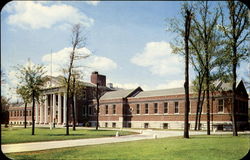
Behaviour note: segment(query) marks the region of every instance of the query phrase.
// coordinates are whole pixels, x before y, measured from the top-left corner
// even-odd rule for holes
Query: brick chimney
[[[106,86],[106,76],[98,74],[97,70],[96,72],[95,70],[93,73],[92,71],[91,78],[91,83],[97,84],[98,82],[100,86]]]

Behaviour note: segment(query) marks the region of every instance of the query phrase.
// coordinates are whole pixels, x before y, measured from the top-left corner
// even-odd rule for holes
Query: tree
[[[237,71],[237,67],[240,63],[241,60],[243,60],[249,56],[248,46],[245,42],[250,39],[249,38],[249,21],[248,17],[249,15],[249,11],[248,7],[241,2],[233,1],[228,1],[227,3],[227,7],[229,12],[229,16],[227,21],[224,21],[225,14],[223,12],[221,8],[221,16],[222,24],[220,28],[223,32],[225,36],[226,40],[225,40],[227,45],[228,57],[231,61],[230,66],[231,64],[231,70],[233,82],[232,85],[232,106],[231,110],[232,114],[232,118],[233,136],[237,136],[238,135],[237,130],[237,125],[235,113],[236,101],[236,89]]]
[[[69,126],[68,124],[69,116],[70,100],[69,102],[70,94],[71,84],[70,82],[72,77],[72,73],[74,66],[74,61],[77,60],[83,59],[88,57],[90,55],[87,55],[78,51],[78,49],[79,49],[85,46],[85,41],[86,39],[81,36],[81,25],[79,24],[77,24],[73,26],[72,31],[72,40],[71,42],[72,46],[72,50],[70,54],[69,61],[69,65],[67,71],[68,76],[67,77],[66,94],[67,92],[67,104],[66,111],[67,109],[66,122],[66,135],[69,135]]]
[[[33,64],[33,66],[30,61],[29,61],[27,66],[16,65],[18,66],[16,67],[19,72],[20,73],[16,75],[19,80],[20,80],[19,83],[20,86],[24,86],[26,91],[25,92],[29,93],[30,98],[31,96],[32,106],[32,135],[36,134],[35,133],[35,121],[34,117],[35,103],[37,101],[39,101],[39,97],[41,94],[41,88],[43,85],[45,81],[45,80],[43,77],[45,73],[44,68],[42,65],[37,65]]]
[[[29,88],[28,90],[27,86],[21,86],[17,88],[16,91],[17,94],[20,95],[25,105],[24,112],[24,128],[26,128],[27,122],[27,104],[31,102],[30,96],[31,94],[29,92]]]
[[[185,91],[185,108],[184,125],[184,138],[189,138],[189,134],[188,129],[189,131],[189,125],[188,121],[189,115],[188,116],[189,110],[189,103],[190,105],[189,96],[189,46],[188,42],[189,42],[190,29],[192,13],[191,14],[191,9],[186,8],[185,25],[185,34],[184,38],[185,46],[185,81],[184,85]]]
[[[0,124],[5,124],[6,127],[9,121],[9,111],[8,113],[9,105],[9,99],[3,96],[1,96],[1,115]]]
[[[198,35],[196,36],[192,36],[195,38],[191,40],[191,44],[193,44],[195,40],[199,40],[202,46],[203,46],[203,50],[202,55],[203,53],[204,57],[199,59],[203,62],[202,63],[205,71],[205,78],[206,96],[207,118],[207,135],[210,135],[210,98],[209,91],[210,93],[211,74],[213,70],[221,60],[222,59],[221,48],[222,48],[220,40],[220,34],[217,29],[216,27],[218,20],[219,16],[219,12],[217,8],[215,8],[215,12],[212,16],[212,12],[209,8],[208,2],[206,1],[204,2],[198,2],[197,9],[196,17],[194,18],[193,33]]]

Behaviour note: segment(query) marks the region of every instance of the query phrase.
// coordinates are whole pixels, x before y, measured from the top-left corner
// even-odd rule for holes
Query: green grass
[[[31,128],[25,128],[27,129],[15,127],[17,128],[1,128],[2,130],[2,134],[1,141],[2,139],[2,144],[21,143],[29,142],[48,141],[61,140],[76,139],[93,138],[106,137],[110,137],[115,136],[115,135],[117,131],[113,130],[98,130],[98,131],[91,129],[92,130],[86,129],[77,129],[74,132],[71,128],[69,134],[71,135],[65,136],[66,130],[67,129],[63,128],[56,128],[51,130],[48,128],[35,128],[35,135],[31,135]],[[119,131],[121,135],[125,135],[134,134],[136,133],[125,131]]]
[[[26,159],[24,160],[33,159],[86,159],[110,159],[121,160],[152,159],[187,160],[236,160],[240,159],[248,152],[250,144],[249,141],[249,135],[241,135],[237,137],[234,137],[230,135],[213,135],[209,136],[193,136],[189,139],[184,139],[181,137],[176,137],[160,139],[148,140],[142,140],[138,141],[107,144],[88,146],[56,149],[32,152],[15,153],[7,154],[5,155],[13,159]]]

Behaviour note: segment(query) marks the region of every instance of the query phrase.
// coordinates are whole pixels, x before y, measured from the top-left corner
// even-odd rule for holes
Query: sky
[[[107,83],[113,83],[114,87],[129,89],[141,86],[143,90],[164,89],[169,88],[182,87],[184,82],[184,68],[183,57],[173,54],[169,43],[173,41],[175,34],[165,30],[168,24],[167,19],[178,17],[180,10],[181,2],[175,1],[116,1],[58,1],[54,2],[50,1],[13,1],[6,4],[1,11],[1,69],[5,74],[5,82],[1,87],[2,94],[13,99],[19,98],[15,94],[15,90],[18,80],[15,75],[16,71],[13,67],[18,64],[23,65],[27,64],[28,59],[35,64],[41,64],[45,66],[47,71],[47,75],[57,76],[61,74],[60,68],[65,67],[71,50],[71,29],[74,24],[80,23],[83,28],[83,34],[86,39],[86,46],[77,51],[91,55],[86,59],[76,62],[82,66],[84,80],[89,82],[91,72],[97,71],[101,74],[106,75]],[[239,69],[239,77],[241,78],[245,76],[249,67],[248,63],[243,63]],[[195,77],[194,73],[190,67],[191,74],[190,79]],[[52,74],[50,71],[52,65]]]

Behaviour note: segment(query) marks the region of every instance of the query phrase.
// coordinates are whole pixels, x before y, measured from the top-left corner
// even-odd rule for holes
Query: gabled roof
[[[137,94],[143,90],[139,87],[138,87],[135,89],[122,90],[112,91],[107,92],[99,99],[101,100],[116,99],[131,97],[132,95],[132,97],[136,95]]]

